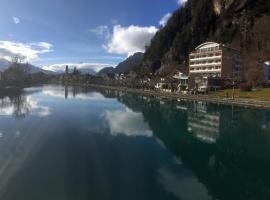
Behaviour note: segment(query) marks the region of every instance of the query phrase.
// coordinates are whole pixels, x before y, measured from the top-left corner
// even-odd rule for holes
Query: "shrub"
[[[240,90],[243,91],[252,91],[252,85],[247,83],[241,83],[239,86]]]

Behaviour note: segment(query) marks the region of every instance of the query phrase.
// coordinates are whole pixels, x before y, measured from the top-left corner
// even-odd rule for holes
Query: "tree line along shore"
[[[270,109],[270,100],[257,98],[249,98],[237,97],[237,96],[234,98],[230,97],[218,96],[218,94],[212,93],[211,93],[207,95],[191,95],[187,94],[185,95],[177,93],[165,92],[160,91],[156,90],[142,89],[130,88],[122,86],[113,86],[97,84],[82,84],[84,85],[79,84],[82,86],[91,87],[97,89],[103,89],[121,91],[136,94],[149,96],[175,100],[180,102],[183,101],[202,101],[217,104],[226,105],[239,106],[249,108],[253,108]]]

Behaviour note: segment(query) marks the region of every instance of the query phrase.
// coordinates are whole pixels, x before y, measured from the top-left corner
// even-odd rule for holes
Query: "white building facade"
[[[192,75],[203,74],[209,76],[209,75],[217,77],[221,77],[222,56],[222,51],[221,53],[220,45],[216,43],[205,43],[205,44],[198,46],[195,51],[190,54],[189,61],[189,71],[190,75]]]
[[[178,91],[183,91],[187,90],[188,86],[189,76],[180,71],[179,71],[172,77],[177,80],[178,80]]]
[[[194,51],[190,53],[189,58],[189,76],[195,78],[197,87],[202,87],[206,88],[209,87],[209,78],[216,79],[224,79],[231,80],[231,82],[235,81],[239,82],[242,78],[241,52],[239,50],[220,44],[213,42],[207,42],[196,47]]]

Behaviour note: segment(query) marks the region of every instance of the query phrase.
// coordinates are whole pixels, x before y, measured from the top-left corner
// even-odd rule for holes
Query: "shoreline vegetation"
[[[215,93],[217,94],[211,93],[208,95],[185,95],[177,93],[172,93],[159,91],[147,90],[122,87],[92,84],[85,85],[94,88],[104,89],[108,89],[127,92],[129,93],[140,94],[150,96],[165,98],[173,99],[179,101],[183,100],[194,101],[202,101],[217,104],[245,107],[265,109],[269,109],[270,111],[270,100],[251,98],[247,98],[237,97],[237,92],[234,94],[236,94],[235,98],[222,96],[218,96],[219,92]]]
[[[203,101],[217,104],[230,105],[245,107],[250,107],[266,109],[270,109],[270,88],[262,88],[251,91],[242,91],[239,89],[234,90],[230,89],[221,90],[214,92],[210,91],[207,95],[193,94],[181,94],[177,92],[174,82],[170,82],[171,87],[171,92],[167,92],[159,90],[155,90],[155,84],[158,83],[158,78],[152,80],[152,82],[145,84],[143,79],[136,79],[131,77],[126,79],[118,79],[107,77],[107,79],[101,76],[81,75],[79,71],[75,68],[72,74],[67,73],[59,75],[49,75],[42,73],[33,74],[29,73],[29,65],[23,65],[19,62],[15,61],[10,67],[1,74],[0,85],[0,93],[2,93],[4,89],[11,88],[21,88],[30,87],[34,85],[40,85],[52,83],[68,85],[76,85],[116,90],[132,93],[164,98],[174,99],[178,101],[184,100],[195,101]]]
[[[189,101],[200,101],[217,104],[226,105],[238,106],[248,108],[270,109],[270,88],[260,88],[255,91],[247,92],[240,91],[240,89],[236,89],[234,92],[234,98],[232,98],[233,94],[233,89],[222,90],[214,92],[210,92],[206,95],[207,94],[196,94],[198,95],[190,94],[183,94],[175,92],[166,92],[158,90],[145,89],[141,88],[134,88],[122,86],[114,86],[98,84],[88,83],[68,83],[50,82],[46,83],[47,84],[51,84],[72,86],[76,86],[89,87],[99,89],[107,89],[127,92],[130,93],[150,96],[170,99],[178,101],[188,100]],[[41,83],[39,84],[29,84],[22,87],[13,86],[7,87],[0,87],[0,93],[4,93],[8,90],[16,90],[37,85],[45,85]]]

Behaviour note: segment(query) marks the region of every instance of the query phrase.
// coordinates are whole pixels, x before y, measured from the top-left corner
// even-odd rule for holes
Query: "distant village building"
[[[132,80],[136,78],[138,76],[136,72],[132,71],[131,71],[127,74],[126,78],[130,80]]]
[[[174,79],[178,80],[178,89],[179,93],[181,91],[185,91],[189,88],[188,87],[189,76],[182,72],[181,71],[177,71],[173,76]]]
[[[171,86],[165,78],[161,78],[160,81],[155,84],[155,89],[160,90],[164,92],[172,92],[172,90]]]
[[[194,51],[190,53],[189,58],[189,75],[195,82],[195,88],[199,89],[206,90],[210,88],[217,88],[222,86],[222,82],[219,80],[223,80],[223,85],[225,81],[230,82],[232,86],[232,84],[242,81],[242,74],[241,53],[239,50],[220,44],[212,42],[208,42],[198,46]]]
[[[155,89],[156,89],[160,90],[164,88],[165,84],[166,86],[165,79],[163,78],[161,78],[160,81],[155,84]]]
[[[69,68],[67,64],[65,71],[65,74],[68,75],[69,73]]]
[[[115,76],[115,80],[120,81],[124,80],[125,78],[125,77],[124,73],[116,73]]]

